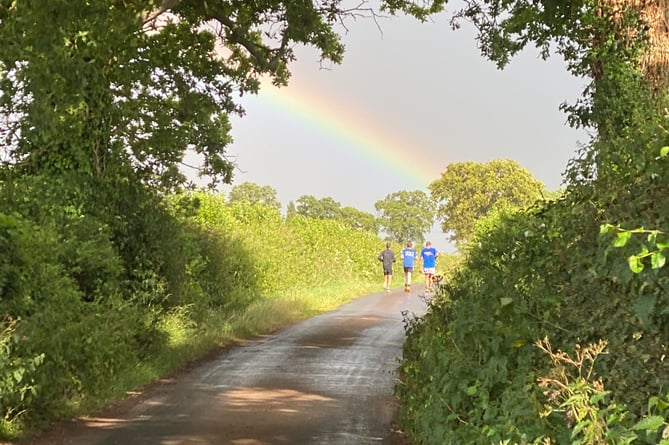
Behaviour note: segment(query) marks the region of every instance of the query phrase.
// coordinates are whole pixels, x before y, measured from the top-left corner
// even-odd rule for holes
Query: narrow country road
[[[331,312],[317,316],[271,335],[226,350],[220,355],[169,381],[156,385],[144,394],[98,416],[78,420],[32,441],[28,445],[213,445],[317,444],[340,445],[390,444],[394,441],[391,431],[396,409],[393,394],[398,362],[405,336],[402,311],[422,315],[426,308],[415,289],[410,295],[397,290],[389,294],[377,293],[362,297]]]

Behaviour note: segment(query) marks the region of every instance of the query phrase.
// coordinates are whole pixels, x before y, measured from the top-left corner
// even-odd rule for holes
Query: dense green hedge
[[[446,292],[424,319],[415,321],[410,329],[401,368],[402,382],[397,388],[402,404],[401,413],[402,423],[411,437],[419,444],[524,442],[549,436],[557,443],[570,443],[572,425],[562,416],[543,417],[547,400],[538,379],[550,374],[552,363],[534,344],[537,339],[548,338],[554,348],[573,353],[579,347],[605,339],[608,343],[607,353],[598,358],[594,369],[616,401],[623,404],[630,414],[627,425],[647,413],[647,402],[652,395],[664,396],[668,383],[666,304],[667,277],[662,270],[652,270],[636,275],[631,273],[623,256],[611,252],[607,240],[598,238],[600,218],[595,210],[565,200],[537,209],[491,218],[481,227],[476,241],[469,250],[464,266],[451,278]],[[569,213],[577,209],[579,218],[569,218]]]
[[[401,424],[415,444],[474,443],[478,444],[525,443],[624,443],[619,430],[639,444],[658,443],[662,428],[634,429],[635,424],[668,393],[669,277],[662,261],[669,248],[669,177],[668,136],[663,126],[662,98],[645,94],[633,80],[626,85],[637,93],[608,101],[607,125],[601,128],[606,137],[597,138],[569,170],[569,185],[559,200],[514,213],[496,214],[480,222],[475,239],[468,247],[462,268],[449,278],[447,289],[427,316],[410,324],[397,392],[401,401]],[[576,399],[560,400],[541,383],[558,371],[565,372],[567,381],[591,392],[590,408],[601,413],[624,412],[597,420],[603,431],[601,441],[581,441],[586,425],[565,414]],[[603,339],[607,344],[605,353],[597,356],[590,374],[577,367],[567,373],[554,357],[534,345],[544,337],[555,350],[574,356]],[[660,415],[659,426],[669,425]]]
[[[212,321],[238,316],[256,300],[273,298],[300,288],[345,285],[353,279],[376,277],[378,266],[375,257],[382,243],[374,234],[352,229],[332,221],[319,221],[296,217],[286,222],[276,209],[260,205],[228,204],[218,194],[198,193],[162,197],[129,180],[94,181],[86,177],[43,178],[33,177],[12,178],[9,173],[0,184],[0,310],[4,314],[0,327],[0,436],[9,437],[19,433],[27,426],[31,428],[96,407],[97,403],[119,397],[127,390],[125,376],[147,368],[147,375],[169,371],[160,360],[171,347],[186,347],[192,351],[181,355],[187,360],[199,350],[188,338],[174,338],[204,333]]]
[[[382,244],[376,234],[351,228],[340,221],[327,219],[314,219],[298,215],[285,220],[278,210],[257,204],[252,206],[241,201],[226,205],[220,197],[201,193],[195,193],[181,197],[181,208],[190,206],[194,209],[193,220],[207,230],[241,240],[250,252],[252,263],[243,267],[244,274],[252,277],[261,294],[272,296],[315,284],[322,286],[332,282],[340,283],[355,279],[371,280],[379,276],[378,262],[371,253],[382,249]]]

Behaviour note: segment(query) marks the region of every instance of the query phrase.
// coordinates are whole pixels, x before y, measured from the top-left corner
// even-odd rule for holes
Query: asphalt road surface
[[[402,312],[422,316],[426,307],[415,289],[410,295],[397,290],[388,294],[380,292],[359,298],[331,312],[317,316],[273,334],[227,349],[213,359],[148,388],[140,395],[129,399],[97,415],[64,424],[31,441],[29,445],[279,445],[346,445],[393,444],[400,440],[391,432],[397,407],[393,396],[398,360],[405,337]]]

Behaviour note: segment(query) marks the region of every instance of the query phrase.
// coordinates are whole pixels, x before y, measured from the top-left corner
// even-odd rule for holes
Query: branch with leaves
[[[650,265],[652,269],[659,269],[665,266],[667,257],[669,253],[669,232],[657,229],[646,229],[642,227],[631,229],[626,229],[614,224],[607,223],[600,225],[600,236],[613,236],[612,246],[618,248],[622,248],[628,245],[630,241],[634,237],[645,238],[645,242],[641,241],[641,247],[640,251],[627,257],[627,261],[630,268],[634,273],[639,273],[643,271],[647,262],[650,261]],[[669,146],[664,146],[660,151],[660,158],[666,158],[669,154]]]

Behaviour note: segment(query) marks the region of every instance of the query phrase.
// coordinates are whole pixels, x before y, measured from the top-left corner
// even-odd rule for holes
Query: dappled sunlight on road
[[[396,404],[393,394],[393,386],[397,380],[397,362],[405,336],[403,314],[423,314],[426,306],[417,295],[394,291],[373,294],[357,299],[333,311],[310,318],[271,335],[262,336],[226,350],[214,359],[196,367],[185,374],[161,380],[158,384],[131,395],[129,403],[79,421],[68,429],[67,434],[49,436],[50,442],[34,442],[29,445],[369,445],[391,443]]]
[[[271,411],[287,414],[300,414],[309,413],[316,403],[322,404],[327,402],[335,403],[334,399],[315,394],[311,394],[289,389],[280,389],[253,387],[249,388],[242,387],[220,394],[219,399],[227,405],[229,410],[238,413],[254,413],[260,415],[264,412]]]

